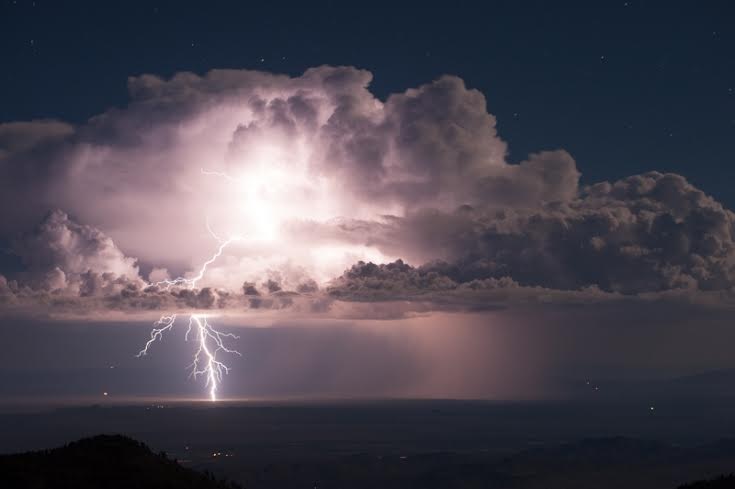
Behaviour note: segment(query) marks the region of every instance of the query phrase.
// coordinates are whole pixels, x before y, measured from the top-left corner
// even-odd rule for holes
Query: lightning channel
[[[191,336],[198,346],[192,362],[189,366],[190,376],[195,380],[200,376],[205,378],[205,385],[209,390],[210,401],[216,401],[218,387],[221,383],[224,375],[229,373],[230,368],[218,358],[218,354],[223,353],[241,355],[239,351],[226,347],[225,339],[240,339],[235,334],[222,332],[214,328],[208,320],[211,316],[193,313],[188,315],[188,326],[185,336],[187,342]],[[192,277],[180,277],[170,280],[163,280],[149,285],[165,288],[169,290],[173,287],[177,287],[191,290],[196,288],[197,284],[205,275],[208,267],[218,259],[227,247],[243,238],[239,236],[234,236],[223,240],[213,232],[207,219],[207,229],[219,245],[211,257],[203,263],[197,274]],[[162,341],[164,333],[173,329],[177,319],[177,314],[162,315],[154,324],[148,340],[135,357],[139,358],[147,355],[149,350],[156,341]]]

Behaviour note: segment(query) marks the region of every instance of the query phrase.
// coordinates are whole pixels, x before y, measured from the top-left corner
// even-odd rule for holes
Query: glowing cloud
[[[0,281],[0,299],[10,303],[29,298],[60,308],[86,296],[99,301],[89,307],[167,310],[291,307],[299,294],[321,294],[319,307],[331,300],[443,294],[444,299],[501,289],[530,296],[544,289],[602,296],[677,293],[731,294],[735,287],[735,215],[679,175],[654,172],[581,187],[576,161],[565,150],[543,151],[515,164],[507,160],[507,145],[497,134],[495,117],[487,111],[484,95],[450,75],[380,100],[368,90],[373,74],[356,68],[320,66],[295,77],[245,70],[214,70],[203,76],[182,72],[167,80],[147,74],[129,79],[130,105],[97,115],[77,128],[55,120],[0,124],[0,208],[13,210],[0,221],[0,236],[16,243],[13,248],[26,269]],[[53,208],[64,209],[47,218],[39,230],[28,230]],[[213,257],[212,236],[220,243]]]

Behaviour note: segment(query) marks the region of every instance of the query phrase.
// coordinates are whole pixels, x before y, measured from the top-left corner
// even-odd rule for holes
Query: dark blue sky
[[[52,117],[78,122],[111,106],[127,103],[126,80],[129,75],[154,73],[167,76],[182,69],[202,73],[212,68],[246,68],[298,74],[308,67],[323,64],[346,64],[367,68],[374,73],[373,91],[382,97],[428,81],[444,73],[456,74],[486,95],[489,110],[498,117],[499,133],[510,143],[511,161],[519,161],[532,151],[564,147],[575,157],[585,182],[616,178],[653,169],[680,173],[730,207],[735,208],[733,153],[735,130],[735,2],[724,1],[512,2],[418,2],[412,3],[300,2],[294,5],[276,2],[142,2],[96,3],[4,0],[0,4],[0,122]]]

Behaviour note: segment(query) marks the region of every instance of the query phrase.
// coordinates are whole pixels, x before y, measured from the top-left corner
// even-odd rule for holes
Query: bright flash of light
[[[357,261],[388,262],[397,259],[384,254],[375,247],[353,243],[341,243],[329,238],[310,241],[308,234],[293,234],[302,225],[321,223],[328,226],[338,222],[345,209],[345,203],[339,200],[339,190],[327,176],[310,173],[303,162],[283,160],[284,155],[266,147],[245,163],[233,166],[231,171],[200,168],[201,174],[221,182],[221,201],[225,203],[216,216],[218,225],[247,232],[247,244],[250,253],[239,261],[232,261],[230,271],[235,267],[240,267],[240,280],[245,276],[248,281],[257,281],[272,270],[295,263],[319,284],[324,284]],[[201,281],[210,284],[228,282],[230,288],[240,285],[213,267],[212,273]],[[286,272],[281,282],[287,286],[298,286],[299,273],[289,276]]]
[[[335,181],[325,175],[316,174],[309,169],[308,152],[302,141],[282,141],[276,138],[262,141],[249,150],[247,158],[230,161],[227,169],[200,168],[201,174],[220,179],[227,185],[222,187],[221,210],[218,214],[219,222],[225,224],[228,229],[247,229],[248,241],[255,246],[278,244],[283,237],[283,226],[290,221],[300,220],[307,216],[311,220],[324,221],[341,215],[340,200],[336,198]]]
[[[246,175],[234,176],[227,173],[201,169],[202,174],[221,178],[234,185],[234,189],[238,196],[235,207],[240,213],[237,218],[241,225],[245,225],[249,231],[250,240],[254,242],[273,242],[279,237],[281,224],[285,221],[304,210],[300,208],[301,202],[292,202],[299,189],[307,186],[307,182],[301,180],[297,172],[289,171],[278,166],[261,163],[254,166]]]
[[[230,368],[216,357],[221,352],[242,356],[237,350],[228,348],[224,343],[225,338],[239,339],[239,337],[231,333],[224,333],[217,330],[209,323],[207,314],[190,314],[185,338],[187,342],[191,336],[198,346],[192,362],[189,366],[191,377],[195,379],[200,376],[205,377],[205,386],[209,388],[210,399],[215,402],[218,386],[222,381],[223,375],[229,373]],[[175,286],[190,289],[195,288],[197,283],[205,274],[208,266],[215,262],[222,254],[226,247],[242,238],[237,236],[222,240],[208,227],[210,233],[219,243],[217,250],[201,267],[199,271],[194,277],[188,278],[181,277],[171,280],[157,282],[151,285],[162,286],[168,289]],[[135,356],[140,357],[147,355],[150,348],[155,341],[162,340],[164,332],[172,330],[177,319],[177,314],[161,316],[154,324],[149,339],[141,351]]]
[[[211,280],[227,280],[232,277],[218,273],[218,261],[229,247],[241,241],[250,252],[245,258],[227,265],[245,267],[244,273],[255,276],[267,265],[275,264],[275,260],[285,258],[284,263],[295,257],[297,262],[307,267],[313,265],[316,269],[308,273],[322,283],[345,269],[346,264],[365,259],[381,263],[389,260],[375,249],[364,246],[315,243],[312,247],[292,239],[288,226],[307,217],[311,221],[326,223],[340,216],[346,203],[336,196],[341,195],[336,182],[324,175],[316,175],[309,171],[306,158],[302,151],[286,151],[277,145],[266,142],[245,161],[237,161],[231,173],[201,169],[201,174],[219,179],[225,183],[212,206],[216,211],[217,225],[230,230],[247,230],[247,241],[238,234],[226,236],[215,233],[207,220],[207,230],[218,245],[214,252],[197,271],[176,278],[157,281],[149,284],[166,290],[175,289],[195,290]],[[218,358],[218,354],[240,354],[224,345],[226,340],[237,337],[216,330],[205,315],[190,313],[188,317],[188,328],[186,338],[196,342],[198,348],[189,367],[193,378],[204,376],[211,400],[216,400],[218,388],[229,368]],[[163,315],[154,324],[147,342],[137,357],[145,356],[155,342],[163,339],[164,334],[173,329],[177,319],[177,315]]]

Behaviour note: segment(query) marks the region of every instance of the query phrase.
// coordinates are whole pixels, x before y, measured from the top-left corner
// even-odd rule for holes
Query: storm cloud
[[[562,149],[540,151],[515,164],[507,160],[507,144],[499,136],[483,95],[452,75],[380,100],[369,91],[372,74],[358,68],[321,66],[296,77],[244,70],[214,70],[203,76],[182,72],[167,80],[151,75],[129,78],[130,105],[111,109],[78,126],[52,120],[0,123],[0,236],[24,268],[0,275],[0,297],[7,304],[40,302],[52,306],[157,310],[164,308],[276,309],[297,307],[310,312],[328,310],[335,301],[418,300],[437,305],[462,304],[474,307],[517,300],[599,301],[672,295],[716,295],[716,302],[729,303],[735,286],[735,215],[678,174],[653,172],[583,187],[574,157]],[[243,237],[213,262],[196,290],[159,287],[154,283],[173,276],[190,277],[213,252],[219,238]]]

